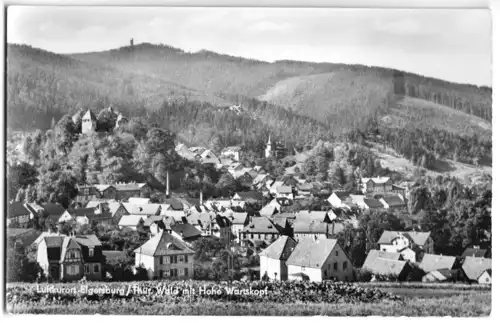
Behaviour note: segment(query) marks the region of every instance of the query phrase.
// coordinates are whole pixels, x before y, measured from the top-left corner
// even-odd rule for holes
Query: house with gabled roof
[[[405,281],[408,277],[412,271],[408,261],[404,260],[395,260],[378,257],[365,268],[365,269],[374,275],[374,279],[377,276],[382,276],[388,278],[393,278],[399,281]]]
[[[269,205],[264,206],[259,212],[260,216],[267,217],[272,217],[276,214],[279,213],[279,209],[276,206],[267,204]]]
[[[126,216],[122,216],[118,224],[119,229],[122,230],[126,228],[130,229],[134,231],[140,230],[140,229],[145,227],[145,221],[149,218],[145,215],[124,215]]]
[[[101,241],[94,235],[73,235],[71,236],[47,236],[42,239],[38,245],[37,252],[37,261],[44,273],[49,279],[71,281],[79,280],[84,277],[90,280],[98,280],[102,279],[102,268],[103,264],[102,249]]]
[[[239,233],[239,241],[245,245],[257,246],[262,245],[269,245],[280,236],[280,232],[273,222],[271,220],[264,217],[259,217],[249,216],[247,224],[244,227]]]
[[[235,241],[238,245],[241,241],[240,232],[242,232],[245,226],[249,223],[250,219],[250,217],[247,212],[241,212],[227,211],[222,214],[222,215],[227,218],[230,222],[231,226],[231,231],[233,235],[235,237]]]
[[[365,194],[379,193],[382,194],[390,192],[392,192],[392,188],[393,182],[390,177],[374,177],[372,178],[362,178],[361,182],[362,184],[362,192]]]
[[[25,228],[28,224],[33,215],[28,208],[26,208],[24,204],[20,202],[12,202],[8,203],[7,210],[7,217],[6,215],[7,226],[10,227]]]
[[[236,236],[233,235],[232,228],[232,224],[230,220],[225,216],[221,216],[220,214],[216,214],[216,215],[213,220],[215,222],[213,226],[215,236],[219,237],[224,243],[225,245],[229,245]]]
[[[128,199],[128,203],[139,205],[148,204],[150,203],[150,199],[149,198],[131,197]]]
[[[318,239],[304,238],[299,241],[286,262],[289,280],[307,280],[316,282],[320,282],[324,280],[354,281],[354,272],[352,263],[350,259],[339,243],[337,239]]]
[[[482,249],[473,247],[471,248],[466,248],[462,254],[461,257],[465,259],[465,257],[479,257],[490,258],[491,255],[490,254],[487,249]]]
[[[276,198],[285,198],[291,200],[295,199],[294,198],[292,187],[287,185],[282,185],[276,188]]]
[[[330,223],[321,222],[312,220],[313,221],[298,221],[296,220],[293,225],[293,235],[295,240],[299,241],[304,238],[327,239],[333,236],[333,228],[334,224]]]
[[[96,131],[97,131],[97,119],[94,113],[89,109],[83,114],[82,118],[82,122],[81,126],[82,132],[83,134],[92,133]]]
[[[271,280],[288,280],[288,272],[286,262],[297,244],[297,242],[288,236],[281,236],[268,247],[259,254],[260,260],[260,279],[267,275]]]
[[[138,215],[150,216],[155,215],[159,215],[161,210],[161,205],[159,204],[140,204],[126,203],[122,203],[122,204],[129,214]]]
[[[427,273],[435,270],[442,269],[455,270],[460,268],[460,262],[458,258],[453,256],[440,255],[432,254],[424,254],[419,266],[423,271]]]
[[[484,272],[484,271],[492,268],[492,259],[479,257],[471,257],[467,256],[464,261],[462,265],[462,269],[467,279],[472,282],[477,282],[479,278]]]
[[[429,272],[422,277],[422,282],[426,283],[435,282],[443,282],[456,281],[457,274],[457,270],[443,269],[437,269],[439,270],[434,270]]]
[[[147,270],[149,279],[192,279],[194,275],[194,256],[195,252],[182,240],[165,231],[152,238],[140,247],[135,250],[135,266],[138,267],[142,266]]]
[[[490,268],[488,269],[487,269],[479,276],[478,280],[477,280],[479,284],[492,284],[492,269]]]
[[[151,193],[152,189],[148,183],[117,183],[113,185],[116,190],[116,195],[115,199],[121,201],[128,199],[131,197],[141,197],[141,195],[147,194]]]
[[[332,219],[327,211],[316,211],[300,210],[300,211],[296,213],[296,221],[299,222],[311,222],[313,221],[327,223],[332,223],[334,219]]]
[[[232,147],[227,147],[222,150],[221,152],[221,156],[222,156],[233,159],[233,160],[238,161],[240,160],[240,154],[242,150],[242,148],[238,146],[230,146]]]
[[[358,205],[361,209],[368,210],[373,210],[382,209],[385,207],[384,206],[379,200],[372,198],[363,198],[362,201],[359,202]]]
[[[68,211],[73,217],[78,224],[83,225],[99,224],[100,225],[113,225],[113,219],[110,212],[106,211],[102,212],[97,212],[97,208],[78,208],[80,209],[75,209]]]
[[[378,242],[380,250],[389,252],[404,253],[405,258],[413,262],[419,262],[424,253],[433,254],[434,252],[434,244],[429,232],[405,231],[387,231],[386,229],[383,233]]]
[[[396,195],[384,195],[384,196],[378,199],[378,201],[382,204],[385,209],[395,210],[399,210],[403,211],[407,210],[407,205],[404,199],[404,197]]]
[[[363,264],[362,268],[369,271],[373,266],[374,261],[378,258],[393,260],[404,261],[403,256],[399,253],[389,252],[378,250],[374,249],[370,250]]]
[[[191,213],[187,218],[187,223],[189,223],[192,225],[201,232],[202,236],[207,236],[211,235],[211,230],[212,216],[210,213],[206,212],[191,212]]]

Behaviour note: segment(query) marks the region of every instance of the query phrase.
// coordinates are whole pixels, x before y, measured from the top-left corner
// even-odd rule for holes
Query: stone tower
[[[88,133],[95,132],[97,127],[97,119],[93,112],[89,109],[88,109],[86,113],[83,115],[82,120],[82,132],[83,134]]]
[[[134,45],[134,40],[132,37],[130,40],[130,46],[133,47]]]

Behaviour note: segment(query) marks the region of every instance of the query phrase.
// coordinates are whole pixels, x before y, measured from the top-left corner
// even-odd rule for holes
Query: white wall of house
[[[42,239],[42,240],[37,247],[37,261],[40,266],[42,269],[46,277],[50,276],[49,275],[49,265],[47,252],[47,248],[46,244],[45,239]]]
[[[330,279],[334,277],[339,281],[354,281],[354,273],[353,266],[350,260],[344,251],[338,243],[337,243],[332,251],[323,265],[321,269],[323,279]]]
[[[270,280],[285,280],[288,278],[287,267],[285,264],[285,261],[280,261],[279,259],[275,259],[260,255],[260,278],[262,278],[266,272]]]
[[[400,252],[403,257],[404,260],[408,260],[413,263],[416,262],[416,253],[412,249],[408,248],[406,249],[405,249]]]
[[[483,274],[482,273],[478,279],[478,283],[483,284],[492,284],[492,277],[485,271]]]
[[[323,281],[322,280],[322,275],[321,268],[312,268],[293,265],[288,265],[288,279],[291,280],[301,280],[303,279],[299,276],[295,276],[292,274],[296,274],[300,273],[304,274],[308,276],[310,281],[319,282]]]
[[[65,211],[61,216],[59,219],[59,222],[68,222],[74,220],[73,216],[67,211]]]
[[[176,262],[171,262],[171,255],[159,256],[155,257],[155,276],[160,279],[164,278],[179,279],[189,279],[193,278],[194,274],[194,254],[187,255],[187,263],[185,260],[186,255],[183,254],[179,255],[172,255],[172,257],[176,257]],[[177,269],[178,277],[170,277],[170,269]],[[185,274],[185,270],[187,267],[187,277]],[[160,276],[160,270],[161,272],[163,276]]]
[[[344,206],[344,205],[341,199],[334,193],[333,192],[327,200],[333,207],[339,207],[339,208]]]

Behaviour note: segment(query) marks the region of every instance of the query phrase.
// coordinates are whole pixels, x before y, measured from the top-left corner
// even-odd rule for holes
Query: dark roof
[[[297,242],[291,238],[287,236],[280,236],[277,240],[270,245],[270,246],[260,253],[260,256],[265,256],[273,259],[284,260],[286,261],[289,257],[297,244]]]
[[[393,207],[400,206],[404,206],[405,204],[405,203],[400,197],[392,195],[388,196],[384,196],[383,199],[389,206]]]
[[[247,200],[252,199],[257,200],[261,200],[263,197],[262,193],[258,191],[243,191],[241,192],[237,192],[236,194],[243,200]]]
[[[270,220],[264,217],[250,217],[250,223],[243,228],[243,232],[256,233],[279,233],[278,229],[275,226]]]
[[[346,191],[335,191],[331,194],[335,194],[340,200],[344,200],[350,196],[350,193]]]
[[[103,250],[102,253],[106,258],[106,261],[111,261],[109,260],[118,261],[126,261],[127,259],[127,257],[126,252],[122,251],[115,251]]]
[[[64,239],[64,236],[48,236],[44,238],[44,239],[47,246],[49,248],[61,247]]]
[[[145,255],[154,256],[170,255],[179,254],[193,254],[194,252],[185,242],[164,231],[160,234],[158,234],[149,240],[144,244],[140,247],[134,250],[135,253],[140,253]]]
[[[382,208],[384,207],[382,203],[375,199],[368,198],[364,198],[363,200],[366,205],[370,208]]]
[[[45,212],[50,216],[51,215],[57,215],[59,216],[63,214],[66,210],[62,205],[55,203],[46,203],[48,204],[43,204],[42,207],[43,207]]]
[[[71,238],[75,240],[78,244],[83,245],[89,247],[101,246],[102,245],[96,235],[90,234],[92,235],[77,235]]]
[[[178,234],[185,238],[192,238],[201,236],[201,232],[192,225],[188,223],[176,223],[172,225],[170,225],[170,228]]]
[[[73,216],[76,217],[91,216],[95,214],[96,209],[91,207],[89,208],[82,208],[70,210],[67,211]]]
[[[485,249],[472,248],[468,248],[463,252],[462,257],[485,257],[487,253],[487,250]]]
[[[292,252],[286,263],[288,265],[292,265],[308,267],[313,268],[321,268],[332,251],[337,243],[337,239],[320,239],[316,240],[314,239],[302,238]]]
[[[8,208],[8,218],[16,217],[30,214],[29,210],[25,207],[24,207],[23,203],[17,202],[12,202],[14,203],[9,203]]]
[[[184,207],[183,203],[178,200],[173,198],[170,198],[166,200],[164,204],[168,204],[170,205],[172,209],[177,210],[183,210],[184,208]]]

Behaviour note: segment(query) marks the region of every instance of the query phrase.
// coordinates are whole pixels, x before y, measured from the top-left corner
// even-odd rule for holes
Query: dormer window
[[[94,257],[94,248],[90,247],[89,250],[89,257]]]

